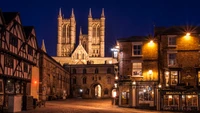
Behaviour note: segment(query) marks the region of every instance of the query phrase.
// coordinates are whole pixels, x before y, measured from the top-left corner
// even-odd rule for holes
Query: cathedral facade
[[[89,10],[88,19],[88,34],[84,34],[82,33],[82,29],[80,26],[80,31],[78,41],[79,39],[79,43],[77,47],[76,46],[76,21],[74,11],[72,8],[71,16],[68,18],[63,18],[62,13],[60,8],[59,12],[58,17],[57,46],[57,57],[52,57],[62,64],[66,63],[69,64],[85,64],[89,63],[96,64],[102,64],[109,63],[113,62],[113,61],[112,57],[105,57],[105,20],[104,9],[102,9],[101,17],[97,19],[92,17],[92,13],[91,9]]]
[[[88,34],[83,34],[81,26],[80,29],[78,39],[78,44],[76,44],[76,21],[74,11],[72,8],[71,16],[68,18],[63,18],[62,13],[60,8],[58,16],[58,29],[57,34],[58,32],[57,41],[57,56],[53,57],[56,61],[63,65],[66,70],[70,73],[70,94],[72,97],[93,98],[107,98],[111,97],[114,89],[115,77],[117,74],[116,66],[115,65],[117,60],[112,57],[105,57],[105,21],[104,8],[102,11],[100,18],[96,19],[92,17],[92,12],[90,8],[88,18]]]

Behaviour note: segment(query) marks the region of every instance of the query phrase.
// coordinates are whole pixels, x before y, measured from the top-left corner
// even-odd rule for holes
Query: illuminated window
[[[169,53],[168,56],[168,64],[169,66],[173,66],[176,65],[176,53]]]
[[[200,87],[200,71],[198,71],[198,84]]]
[[[178,110],[179,104],[179,95],[164,95],[164,104],[163,109],[166,110],[172,110],[170,109]]]
[[[169,36],[168,39],[168,46],[176,46],[176,37],[174,36]]]
[[[154,90],[152,86],[140,86],[139,89],[139,103],[145,103],[149,101],[154,101]]]
[[[138,76],[142,76],[142,63],[132,63],[132,76],[134,77]]]
[[[142,55],[142,45],[133,45],[133,55]]]
[[[170,72],[171,76],[171,85],[177,85],[178,81],[178,71],[172,71]]]

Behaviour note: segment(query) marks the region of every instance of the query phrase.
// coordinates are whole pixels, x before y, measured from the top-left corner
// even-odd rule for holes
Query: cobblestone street
[[[36,109],[25,111],[19,112],[22,113],[173,113],[171,112],[164,112],[145,110],[130,108],[124,108],[116,106],[111,104],[111,100],[109,99],[66,99],[68,100],[52,101],[47,101],[46,103],[46,107],[37,107]]]

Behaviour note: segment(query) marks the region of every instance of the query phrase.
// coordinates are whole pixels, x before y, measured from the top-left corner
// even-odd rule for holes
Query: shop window
[[[177,85],[178,83],[178,71],[171,71],[171,85]]]
[[[132,63],[132,77],[142,76],[142,63]]]
[[[165,86],[168,87],[169,87],[169,72],[167,71],[165,71]]]
[[[200,71],[198,71],[198,86],[200,86]]]
[[[182,95],[182,108],[183,106],[182,110],[187,110],[188,111],[193,110],[197,110],[198,104],[197,105],[198,101],[198,96],[196,95]]]
[[[122,92],[121,95],[121,104],[124,105],[128,104],[129,98],[129,92]]]
[[[164,104],[163,109],[166,110],[178,110],[179,104],[179,95],[164,95]]]
[[[139,102],[140,104],[149,102],[150,101],[154,101],[154,90],[152,86],[140,86],[139,89]]]
[[[6,81],[5,92],[8,94],[13,94],[14,92],[14,82],[12,80],[8,80]]]

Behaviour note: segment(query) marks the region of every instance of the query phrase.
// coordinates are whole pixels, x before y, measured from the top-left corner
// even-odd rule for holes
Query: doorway
[[[95,91],[95,98],[101,98],[101,89],[102,89],[100,85],[99,84],[94,87]]]

